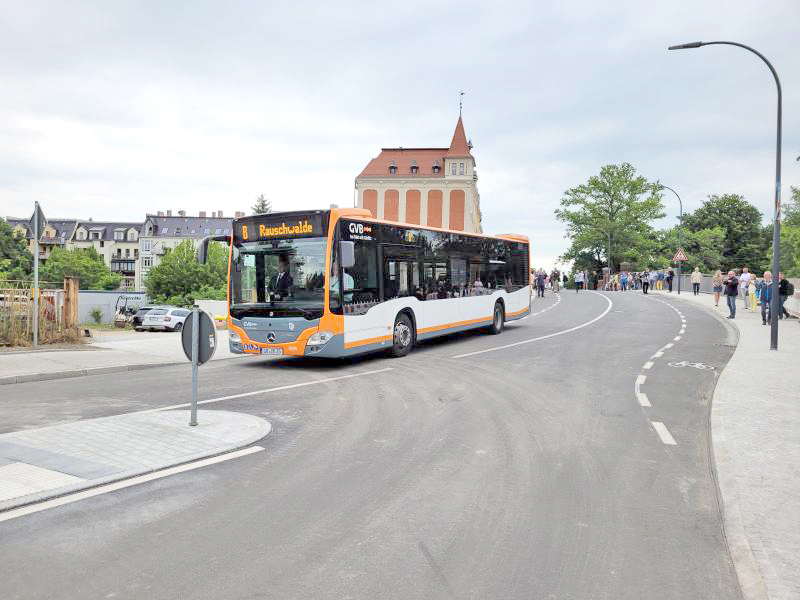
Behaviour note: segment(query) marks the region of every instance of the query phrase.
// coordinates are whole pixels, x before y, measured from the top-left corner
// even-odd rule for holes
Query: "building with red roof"
[[[368,209],[375,218],[412,224],[478,233],[482,232],[481,222],[480,199],[477,187],[476,162],[471,153],[472,145],[467,139],[461,116],[459,116],[450,146],[442,148],[382,148],[380,154],[371,160],[356,178],[357,206]]]

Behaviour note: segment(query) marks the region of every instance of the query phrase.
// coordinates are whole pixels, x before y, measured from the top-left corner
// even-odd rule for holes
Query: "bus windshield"
[[[322,317],[324,304],[324,280],[327,239],[323,237],[308,237],[308,238],[245,242],[236,245],[231,270],[231,300],[230,315],[235,318],[242,318],[246,316],[302,316],[309,319]]]

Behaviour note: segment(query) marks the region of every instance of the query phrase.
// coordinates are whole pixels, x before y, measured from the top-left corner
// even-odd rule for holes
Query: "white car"
[[[190,310],[178,308],[161,307],[163,308],[154,308],[148,311],[144,316],[141,327],[142,329],[147,330],[181,331],[187,317],[191,314]]]

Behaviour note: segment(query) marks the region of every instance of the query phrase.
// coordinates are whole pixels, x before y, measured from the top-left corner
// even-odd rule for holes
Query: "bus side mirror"
[[[341,267],[344,269],[353,267],[355,264],[354,241],[341,241],[339,250]]]
[[[196,256],[198,263],[203,264],[207,263],[208,249],[209,243],[213,241],[224,242],[230,242],[230,237],[222,235],[218,235],[216,236],[208,236],[203,238],[199,243],[196,252]]]

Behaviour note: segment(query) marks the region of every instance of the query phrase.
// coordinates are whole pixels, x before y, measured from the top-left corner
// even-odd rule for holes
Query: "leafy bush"
[[[90,315],[96,324],[100,324],[102,320],[103,316],[102,310],[99,307],[95,307],[90,311]]]

